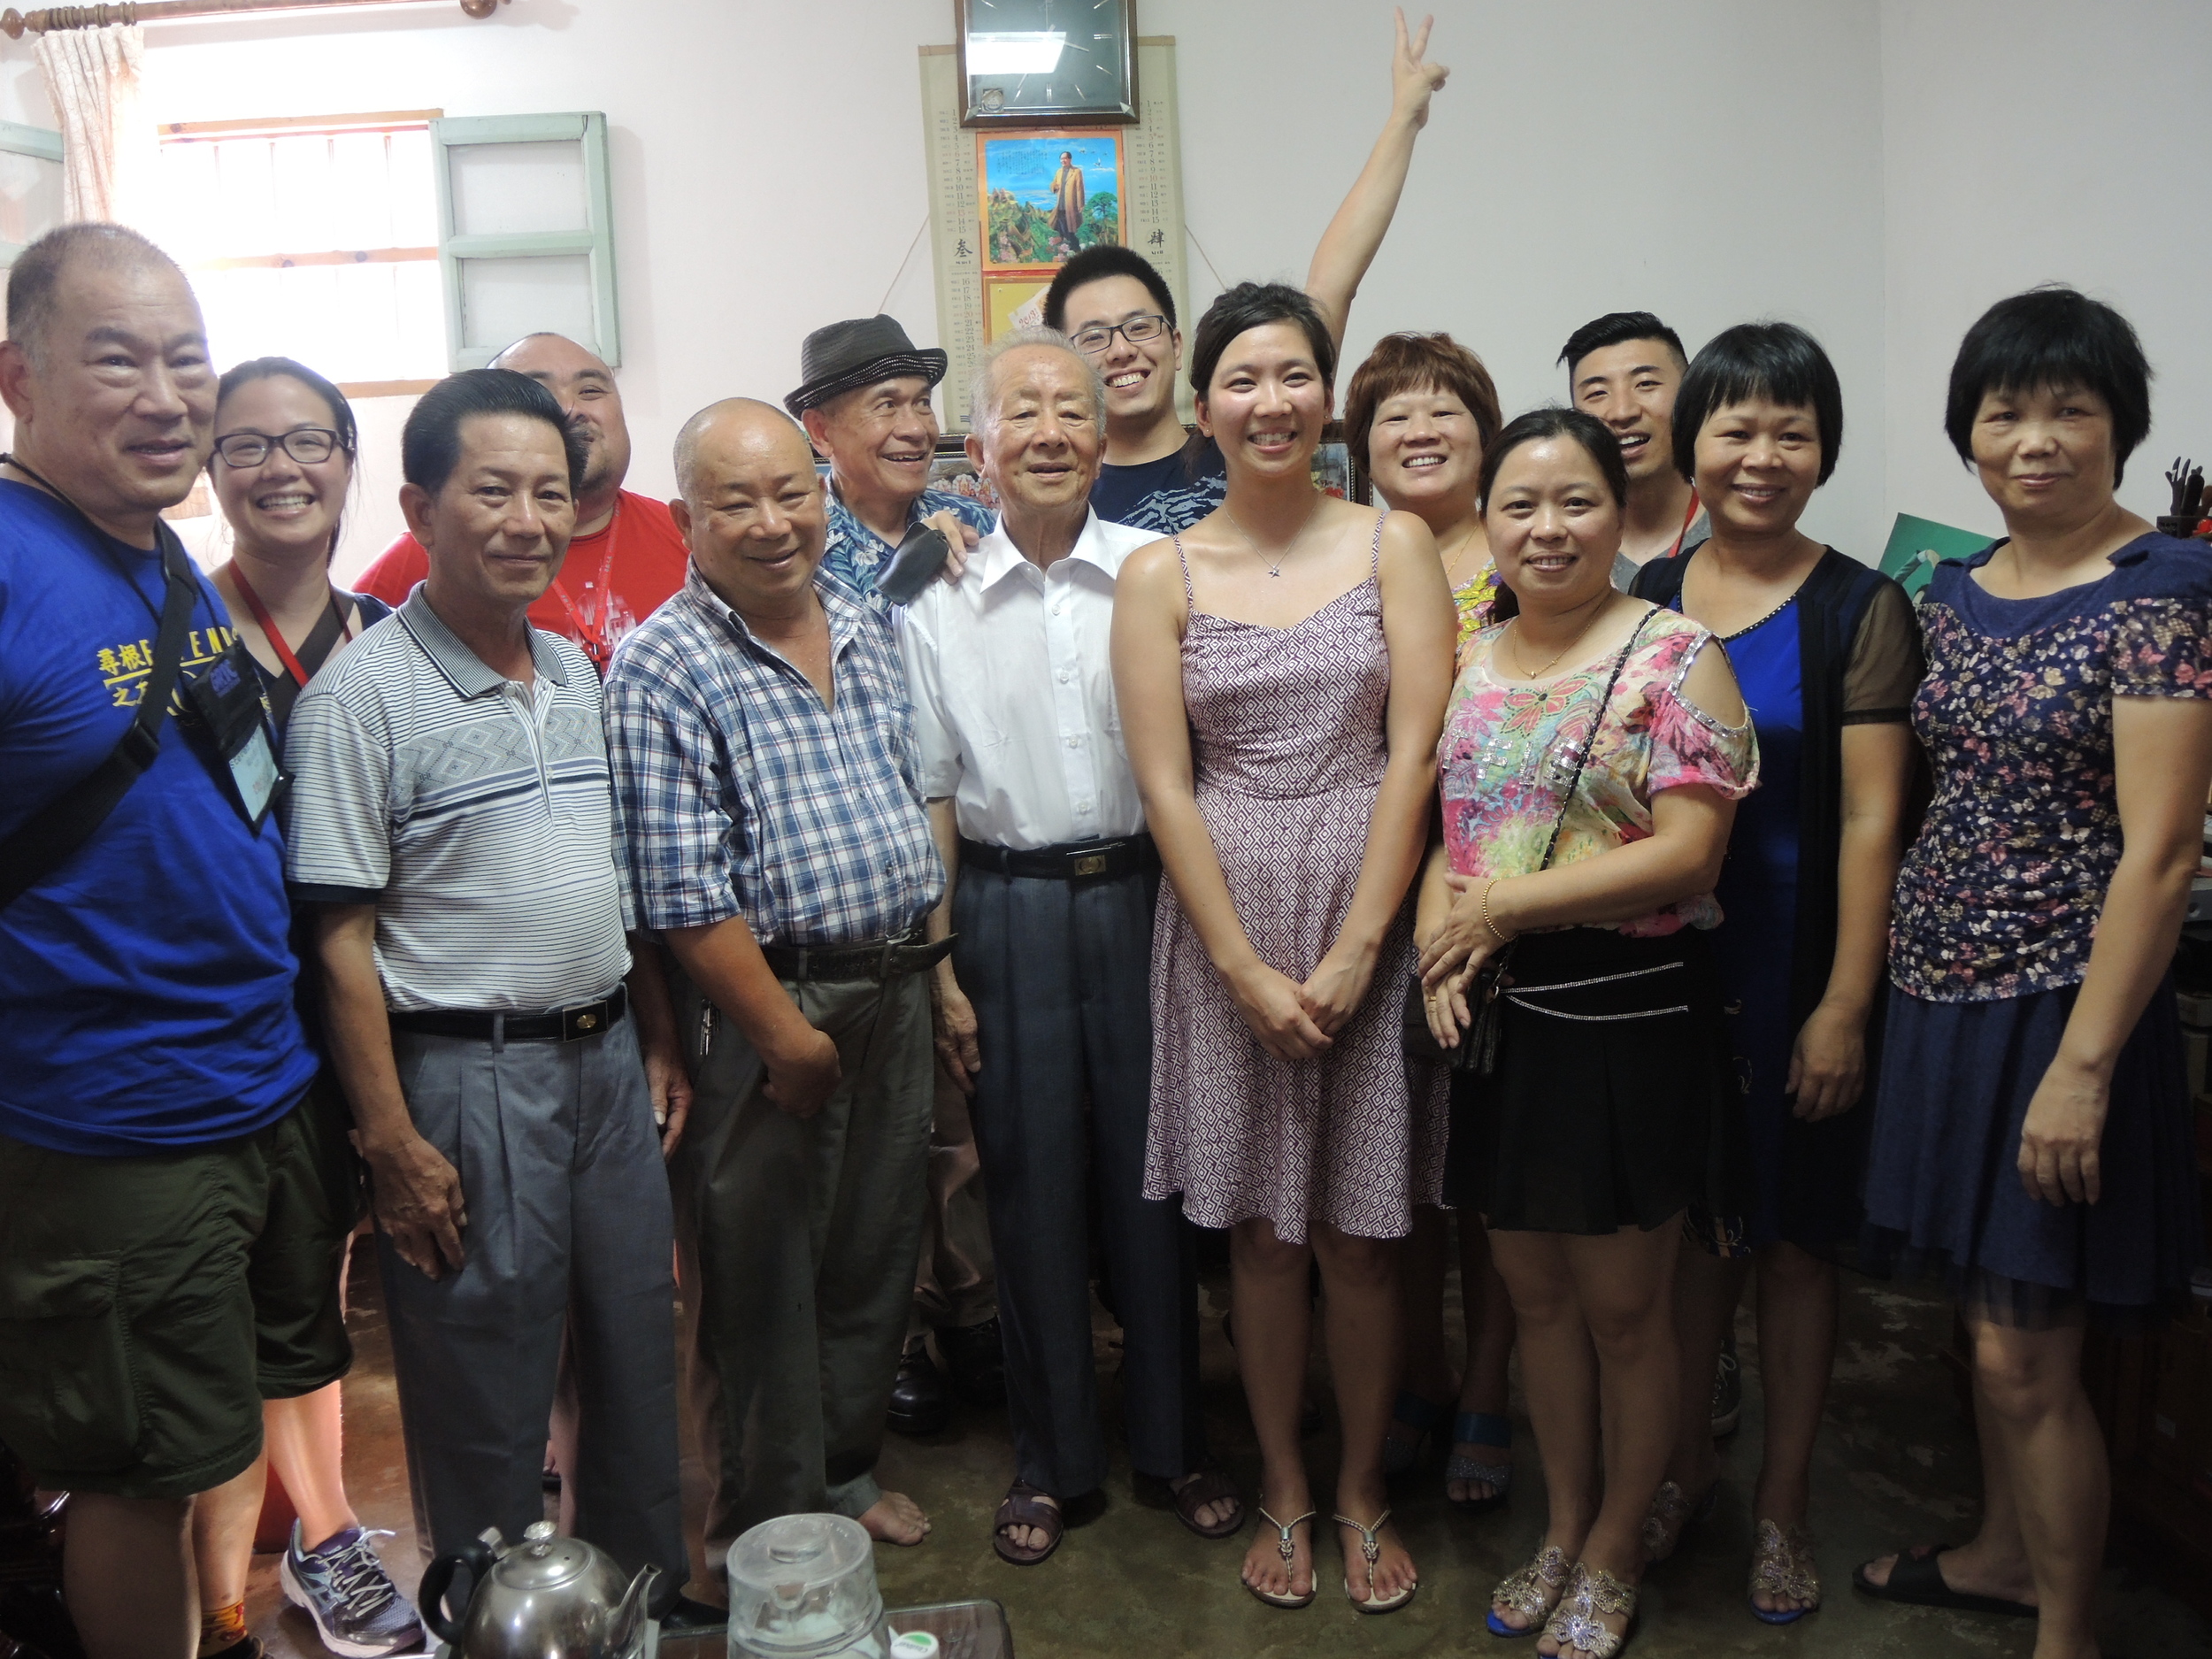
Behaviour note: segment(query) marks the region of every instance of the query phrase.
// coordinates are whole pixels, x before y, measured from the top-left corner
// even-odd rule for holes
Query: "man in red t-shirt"
[[[611,370],[586,349],[554,333],[527,334],[503,351],[491,365],[523,373],[547,387],[588,442],[588,457],[578,501],[577,526],[559,575],[526,613],[532,625],[567,636],[582,649],[603,674],[619,639],[680,588],[687,569],[688,551],[664,503],[620,489],[632,453],[619,393]],[[411,534],[403,534],[360,574],[354,588],[397,606],[428,573],[427,555]]]

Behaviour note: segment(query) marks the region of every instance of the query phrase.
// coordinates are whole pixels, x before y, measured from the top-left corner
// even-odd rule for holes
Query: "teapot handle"
[[[439,1637],[449,1643],[457,1644],[462,1638],[465,1610],[460,1622],[446,1615],[443,1604],[457,1570],[466,1566],[471,1575],[471,1600],[495,1564],[496,1558],[491,1549],[480,1540],[472,1540],[457,1552],[436,1558],[426,1571],[419,1586],[416,1607],[424,1620]]]

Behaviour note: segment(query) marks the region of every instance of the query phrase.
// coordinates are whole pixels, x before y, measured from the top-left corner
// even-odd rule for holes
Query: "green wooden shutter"
[[[0,238],[0,268],[11,267],[33,241],[61,222],[59,170],[63,160],[63,142],[60,133],[0,120],[0,154],[27,157],[35,162],[53,166],[51,223],[35,222],[43,216],[27,207],[26,242],[19,242]]]
[[[429,127],[436,153],[441,270],[445,296],[450,367],[456,370],[480,367],[520,334],[544,329],[577,339],[612,367],[620,362],[606,119],[599,111],[580,113],[433,119]]]

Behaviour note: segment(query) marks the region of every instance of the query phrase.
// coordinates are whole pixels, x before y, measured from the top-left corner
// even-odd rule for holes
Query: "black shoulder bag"
[[[1517,942],[1518,934],[1490,956],[1476,978],[1471,1002],[1472,1021],[1453,1050],[1438,1050],[1428,1027],[1423,983],[1417,972],[1409,985],[1404,1019],[1406,1033],[1425,1058],[1444,1053],[1454,1069],[1489,1077],[1496,1071],[1501,1017],[1499,990]],[[1532,874],[1548,867],[1619,678],[1652,612],[1646,612],[1616,657],[1587,733],[1578,755],[1543,854]]]
[[[136,780],[159,757],[162,727],[169,716],[198,591],[187,553],[166,522],[156,519],[165,589],[151,666],[134,717],[113,749],[94,770],[65,789],[0,843],[0,910],[50,874],[91,838]],[[28,472],[12,457],[1,457],[21,472]]]

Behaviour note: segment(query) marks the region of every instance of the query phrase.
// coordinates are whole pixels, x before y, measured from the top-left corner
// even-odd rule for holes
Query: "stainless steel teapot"
[[[494,1528],[460,1551],[434,1560],[422,1579],[418,1604],[423,1618],[460,1659],[634,1659],[644,1650],[647,1598],[659,1569],[646,1564],[626,1581],[614,1559],[585,1540],[558,1535],[553,1524],[542,1521],[528,1525],[521,1543],[509,1547]],[[447,1615],[442,1603],[457,1570],[464,1566],[471,1572],[472,1587],[468,1607],[457,1623]]]

